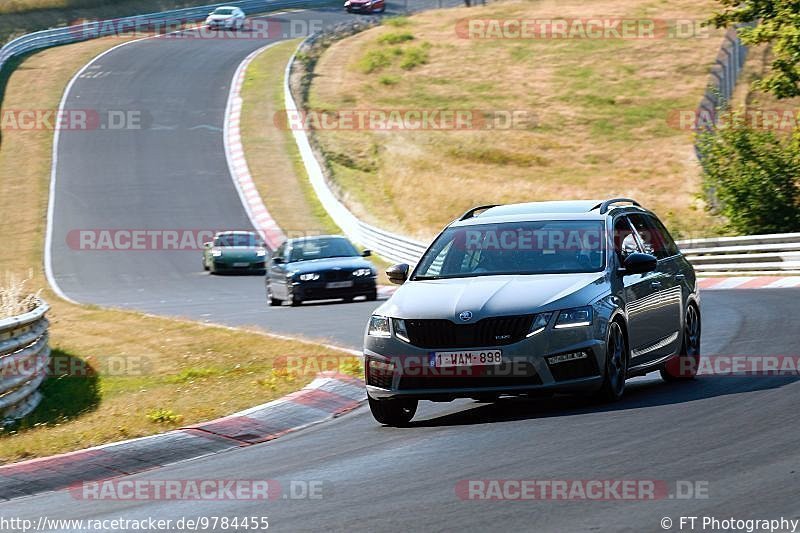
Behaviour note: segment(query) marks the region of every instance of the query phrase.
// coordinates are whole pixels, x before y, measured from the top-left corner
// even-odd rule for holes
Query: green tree
[[[754,83],[755,88],[770,93],[779,98],[786,98],[800,96],[800,69],[797,65],[800,61],[800,3],[796,0],[718,0],[723,7],[722,11],[716,12],[709,22],[718,27],[726,27],[738,24],[757,22],[757,25],[741,27],[739,33],[741,39],[746,45],[771,44],[773,55],[770,74]]]
[[[800,174],[800,134],[797,130],[789,136],[753,127],[742,112],[728,112],[731,118],[727,126],[699,135],[699,146],[704,172],[704,187],[707,195],[720,213],[725,216],[731,229],[742,234],[756,234],[800,231],[800,187],[798,181]]]

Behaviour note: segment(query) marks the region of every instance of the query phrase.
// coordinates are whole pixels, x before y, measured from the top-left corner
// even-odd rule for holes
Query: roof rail
[[[466,212],[460,217],[459,217],[458,221],[462,221],[474,217],[476,212],[490,209],[491,208],[499,206],[501,204],[488,204],[490,205],[485,205],[474,207]]]
[[[631,204],[637,207],[642,207],[637,201],[627,198],[612,198],[601,203],[593,207],[590,211],[596,209],[600,208],[600,214],[605,214],[616,204],[620,203],[624,203]]]

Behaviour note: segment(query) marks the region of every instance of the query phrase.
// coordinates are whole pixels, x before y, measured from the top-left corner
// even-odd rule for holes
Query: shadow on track
[[[623,399],[615,403],[601,405],[588,396],[572,395],[560,395],[549,398],[507,398],[443,416],[409,423],[409,427],[434,427],[481,424],[555,417],[563,417],[586,414],[629,410],[683,403],[728,395],[780,388],[800,380],[797,376],[781,376],[759,377],[740,376],[736,377],[700,377],[693,381],[677,383],[667,383],[660,380],[639,383],[633,382],[627,386]]]

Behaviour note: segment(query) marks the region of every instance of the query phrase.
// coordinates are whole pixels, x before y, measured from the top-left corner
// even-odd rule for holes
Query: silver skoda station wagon
[[[446,227],[430,246],[414,268],[402,263],[386,270],[390,280],[402,287],[369,318],[364,345],[366,386],[372,415],[382,424],[398,426],[410,423],[420,400],[447,401],[464,397],[488,402],[507,395],[544,395],[555,392],[584,392],[610,402],[623,396],[626,379],[658,370],[666,380],[693,379],[699,360],[701,325],[699,296],[695,272],[657,217],[634,200],[618,198],[603,201],[561,201],[475,207]]]

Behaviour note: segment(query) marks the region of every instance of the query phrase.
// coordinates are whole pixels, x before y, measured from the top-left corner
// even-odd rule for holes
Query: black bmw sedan
[[[365,258],[371,255],[369,249],[360,253],[349,240],[341,236],[314,236],[286,240],[273,254],[266,279],[266,292],[269,305],[278,306],[287,301],[295,306],[309,300],[342,299],[349,302],[358,296],[364,296],[368,300],[377,300],[376,268]]]

